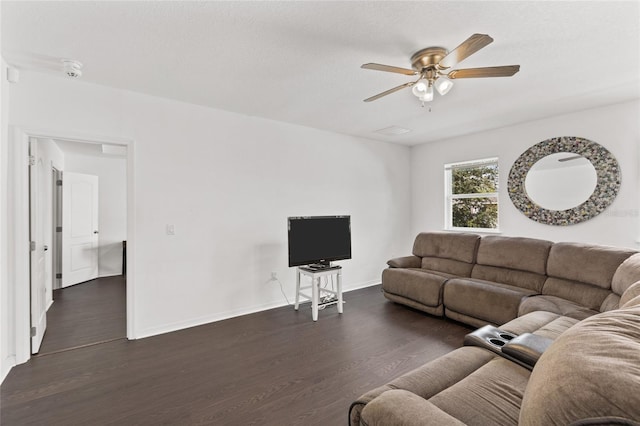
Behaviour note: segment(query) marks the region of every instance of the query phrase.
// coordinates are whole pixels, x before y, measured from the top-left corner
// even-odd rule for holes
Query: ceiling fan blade
[[[381,64],[373,63],[362,64],[361,68],[365,69],[376,70],[380,71],[397,73],[407,75],[416,75],[417,71],[409,69]]]
[[[416,82],[410,82],[393,88],[386,91],[373,96],[364,100],[364,102],[370,102],[395,92],[407,87],[413,86]]]
[[[484,47],[493,42],[493,38],[485,34],[474,34],[446,55],[437,65],[439,69],[449,69]]]
[[[478,68],[474,68],[454,70],[448,73],[447,77],[451,79],[466,78],[502,77],[508,77],[512,76],[518,72],[520,68],[520,65],[510,65],[508,66],[502,66]]]

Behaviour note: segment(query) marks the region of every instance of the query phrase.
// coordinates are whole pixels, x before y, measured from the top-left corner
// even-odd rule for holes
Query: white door
[[[30,229],[31,251],[30,261],[31,265],[31,338],[31,353],[38,353],[46,328],[46,312],[47,308],[46,281],[46,252],[48,248],[45,244],[44,220],[47,209],[45,200],[46,178],[48,171],[43,159],[38,153],[38,147],[37,140],[33,139],[30,142]]]
[[[97,278],[98,274],[98,176],[67,172],[63,172],[63,222],[62,287],[68,286]]]

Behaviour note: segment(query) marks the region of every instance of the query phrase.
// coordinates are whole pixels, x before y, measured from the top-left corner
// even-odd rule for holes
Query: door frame
[[[46,238],[44,230],[47,219],[45,198],[46,190],[42,183],[46,179],[47,165],[43,159],[40,151],[42,147],[38,139],[30,138],[29,144],[30,166],[29,170],[30,226],[30,242],[35,245],[30,248],[30,282],[31,354],[38,353],[46,330],[48,305],[47,280],[47,254],[44,250]]]
[[[135,246],[136,229],[135,224],[135,143],[134,139],[85,134],[63,130],[34,129],[15,126],[10,126],[10,139],[13,143],[9,147],[10,168],[9,173],[9,206],[13,205],[9,212],[14,226],[13,238],[8,247],[9,253],[13,252],[13,256],[9,258],[9,270],[13,269],[13,276],[15,303],[15,335],[15,363],[20,364],[29,360],[31,356],[30,320],[30,268],[29,223],[30,218],[29,203],[29,138],[39,138],[60,139],[79,142],[99,144],[103,143],[125,145],[127,149],[127,284],[126,294],[127,306],[127,338],[131,340],[136,338],[135,333]]]
[[[54,290],[61,288],[61,279],[57,275],[62,273],[62,233],[57,230],[62,226],[62,185],[58,185],[57,182],[62,180],[62,170],[54,165],[52,165],[52,237],[52,281],[51,285],[52,289],[52,302]]]

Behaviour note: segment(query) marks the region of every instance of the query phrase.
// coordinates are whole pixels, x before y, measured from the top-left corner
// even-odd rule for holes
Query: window
[[[445,164],[445,229],[484,230],[497,231],[498,227],[498,158],[485,159],[458,163]]]

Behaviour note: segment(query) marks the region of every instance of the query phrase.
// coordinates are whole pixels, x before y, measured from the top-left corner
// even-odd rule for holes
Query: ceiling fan
[[[400,90],[407,87],[413,87],[412,92],[423,103],[432,101],[434,94],[434,86],[440,95],[444,95],[452,88],[454,79],[463,78],[508,77],[512,76],[519,71],[521,65],[515,65],[449,70],[457,64],[492,42],[493,38],[485,34],[474,34],[450,52],[441,47],[429,47],[414,53],[411,59],[412,69],[398,67],[374,63],[363,64],[360,68],[396,73],[414,76],[418,74],[419,78],[415,81],[406,83],[365,99],[364,102],[370,102]]]

